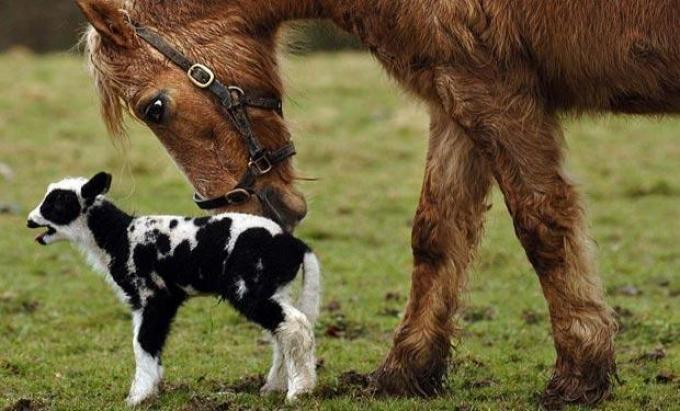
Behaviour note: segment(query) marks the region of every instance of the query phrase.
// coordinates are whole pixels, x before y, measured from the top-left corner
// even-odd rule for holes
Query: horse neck
[[[480,11],[467,6],[468,2],[447,2],[443,5],[429,6],[420,1],[372,0],[265,0],[255,1],[249,0],[252,8],[266,9],[271,20],[269,24],[273,27],[278,27],[281,23],[292,20],[309,19],[329,19],[341,28],[357,36],[360,40],[377,58],[383,65],[387,71],[411,91],[427,100],[435,99],[436,93],[430,80],[431,74],[427,68],[459,60],[470,51],[451,47],[451,35],[460,38],[462,43],[469,42],[470,33],[466,31],[466,27],[483,24]],[[267,1],[267,8],[261,3]]]
[[[407,39],[416,40],[416,36],[412,35],[414,31],[422,32],[424,28],[432,18],[432,11],[424,6],[418,1],[372,0],[263,0],[257,1],[245,0],[244,9],[249,18],[277,26],[281,23],[292,20],[315,19],[329,19],[343,29],[356,35],[369,47],[381,47],[388,37],[397,37],[403,40]],[[403,41],[399,46],[404,46]]]

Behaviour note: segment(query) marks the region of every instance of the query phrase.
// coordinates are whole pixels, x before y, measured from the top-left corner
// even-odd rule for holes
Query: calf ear
[[[105,40],[110,42],[119,47],[129,47],[133,44],[134,38],[134,31],[131,25],[126,19],[121,2],[118,0],[76,0],[76,3],[86,18]]]
[[[81,195],[86,199],[94,199],[97,195],[104,194],[108,192],[111,184],[112,179],[111,175],[105,172],[100,172],[94,176],[86,183],[82,186],[81,191]]]

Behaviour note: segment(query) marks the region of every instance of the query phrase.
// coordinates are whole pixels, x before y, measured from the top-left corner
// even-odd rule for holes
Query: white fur
[[[136,364],[136,370],[134,379],[127,400],[128,405],[134,406],[157,393],[162,378],[163,370],[159,363],[158,358],[153,357],[142,348],[138,341],[138,336],[142,321],[142,310],[133,311],[133,346]]]
[[[262,395],[276,392],[285,392],[287,389],[287,376],[283,353],[279,342],[273,335],[268,333],[271,340],[273,353],[272,360],[272,365],[266,379],[266,384],[259,390]]]
[[[77,242],[79,248],[86,257],[87,261],[94,271],[100,274],[115,293],[118,298],[123,304],[128,304],[129,298],[122,289],[115,281],[109,272],[108,268],[111,258],[108,254],[98,247],[97,247],[94,239],[91,234],[87,235],[83,235],[81,241]]]
[[[306,315],[310,323],[314,324],[319,314],[319,309],[321,289],[320,274],[320,265],[316,255],[312,252],[307,252],[304,257],[302,266],[303,272],[303,286],[296,306]]]
[[[241,278],[236,282],[237,288],[236,293],[239,299],[242,299],[248,290],[247,289],[245,282],[243,278]]]
[[[311,392],[316,384],[316,363],[314,351],[314,337],[312,327],[305,314],[304,314],[287,302],[279,301],[283,309],[284,315],[284,320],[274,334],[283,354],[288,386],[286,398],[289,402],[295,400],[299,395]]]

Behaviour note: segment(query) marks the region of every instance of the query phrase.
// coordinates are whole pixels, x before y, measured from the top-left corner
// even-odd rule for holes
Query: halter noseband
[[[217,97],[220,106],[242,137],[248,149],[249,155],[248,167],[234,188],[222,196],[207,199],[194,192],[193,199],[198,207],[204,210],[210,210],[232,205],[243,204],[254,195],[260,199],[263,207],[267,207],[281,223],[281,217],[274,206],[263,196],[258,193],[254,188],[256,178],[268,173],[275,166],[296,153],[294,145],[290,142],[277,150],[270,150],[263,147],[259,142],[252,129],[246,107],[253,107],[275,111],[279,116],[283,116],[281,99],[257,93],[245,92],[242,88],[235,86],[226,86],[219,81],[212,70],[202,64],[194,63],[173,47],[159,35],[143,26],[134,24],[136,34],[142,39],[187,73],[190,80],[196,87],[207,90]]]

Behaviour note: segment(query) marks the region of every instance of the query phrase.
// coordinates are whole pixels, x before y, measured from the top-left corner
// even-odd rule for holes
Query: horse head
[[[276,40],[277,24],[266,16],[267,10],[253,11],[251,1],[158,2],[154,0],[121,1],[115,0],[76,0],[91,26],[85,35],[86,51],[101,103],[102,114],[109,131],[114,136],[124,136],[126,112],[149,127],[193,186],[200,198],[220,197],[238,187],[248,170],[256,170],[246,190],[257,194],[219,205],[217,210],[246,212],[274,218],[290,230],[306,215],[306,203],[302,194],[294,188],[295,174],[289,156],[283,158],[268,171],[266,164],[253,164],[253,154],[244,138],[244,132],[228,114],[221,99],[199,83],[165,53],[140,35],[140,26],[158,37],[184,58],[203,67],[237,99],[242,91],[280,101],[283,91],[276,58]],[[271,152],[290,144],[290,134],[279,110],[255,105],[243,108],[250,132],[262,149]],[[194,76],[207,74],[201,70],[195,70]]]

